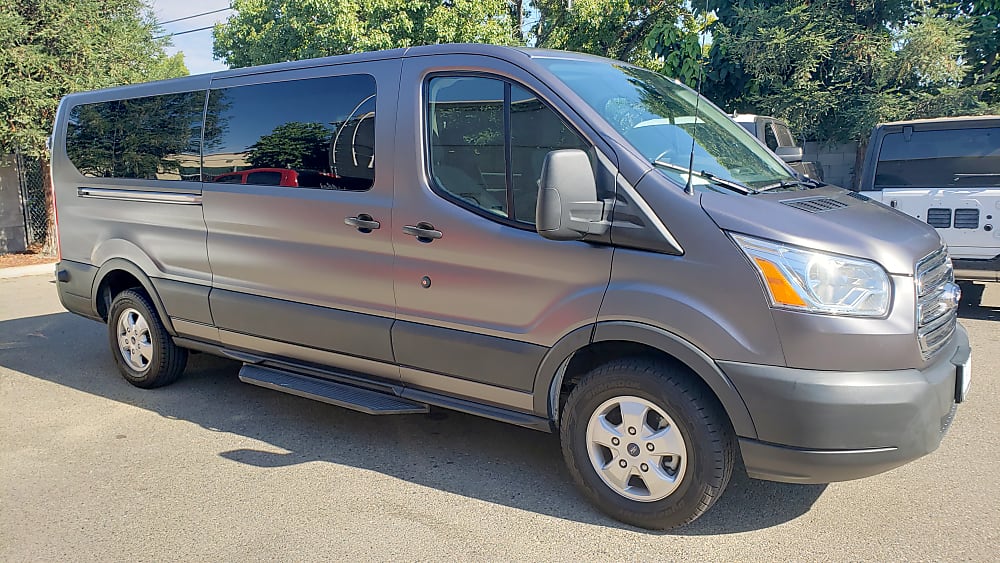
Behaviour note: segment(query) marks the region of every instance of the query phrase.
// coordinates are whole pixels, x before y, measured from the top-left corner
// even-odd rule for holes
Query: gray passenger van
[[[126,381],[144,388],[165,385],[181,375],[190,350],[242,361],[242,381],[376,415],[420,413],[434,405],[558,434],[570,473],[585,495],[608,515],[639,527],[668,528],[693,521],[719,499],[740,457],[750,477],[794,483],[819,483],[864,477],[893,468],[936,450],[969,386],[971,358],[967,332],[955,321],[959,293],[939,234],[924,222],[836,186],[805,189],[787,166],[720,110],[675,80],[619,62],[573,53],[476,45],[439,45],[270,65],[66,96],[59,109],[52,141],[60,250],[57,290],[66,309],[107,324],[111,352]],[[281,185],[281,169],[316,178],[308,185]]]

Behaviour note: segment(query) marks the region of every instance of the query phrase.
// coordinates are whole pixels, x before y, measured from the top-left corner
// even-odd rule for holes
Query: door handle
[[[380,229],[380,223],[372,218],[374,217],[363,213],[357,216],[345,218],[344,222],[346,225],[354,227],[359,231],[363,233],[369,233],[376,229]]]
[[[419,242],[428,243],[432,242],[433,240],[442,238],[443,234],[441,231],[434,229],[433,225],[425,222],[419,222],[416,226],[408,225],[402,227],[403,232],[408,235],[416,237]]]

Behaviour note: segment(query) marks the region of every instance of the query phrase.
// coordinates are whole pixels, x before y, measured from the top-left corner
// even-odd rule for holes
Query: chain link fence
[[[47,239],[49,226],[48,213],[42,168],[40,160],[16,154],[16,166],[19,174],[22,208],[24,216],[26,237],[28,246],[41,245],[45,243]]]

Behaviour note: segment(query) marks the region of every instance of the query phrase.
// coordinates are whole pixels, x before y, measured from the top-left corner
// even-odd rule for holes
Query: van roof
[[[969,116],[947,117],[909,120],[883,123],[876,126],[879,128],[909,126],[925,126],[929,129],[947,129],[949,125],[959,125],[962,127],[974,127],[995,125],[1000,124],[1000,115],[983,115],[979,116]]]
[[[113,99],[115,91],[121,91],[126,97],[138,90],[153,90],[159,88],[182,91],[189,88],[199,89],[212,80],[350,63],[365,62],[439,54],[458,54],[490,56],[513,62],[535,58],[556,58],[610,62],[622,64],[626,63],[592,55],[576,52],[470,43],[457,43],[420,46],[307,59],[225,70],[157,81],[132,84],[102,89],[69,94],[68,97],[88,96],[95,93],[98,98],[107,97]],[[146,95],[143,91],[137,95]],[[124,94],[126,90],[131,94]]]

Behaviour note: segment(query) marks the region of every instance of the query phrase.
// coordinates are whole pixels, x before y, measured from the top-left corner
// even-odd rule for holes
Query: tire
[[[108,330],[111,349],[120,372],[127,382],[141,388],[155,388],[170,384],[178,378],[185,368],[188,356],[187,350],[177,346],[167,332],[148,297],[136,290],[132,289],[120,292],[113,300],[108,317]]]
[[[563,410],[560,432],[563,455],[571,475],[586,497],[600,510],[619,521],[647,529],[669,529],[690,523],[707,511],[722,494],[732,474],[737,446],[731,426],[721,407],[707,389],[683,370],[666,363],[640,358],[625,358],[599,366],[584,376],[569,396]]]

